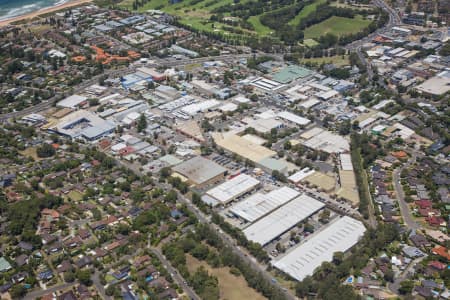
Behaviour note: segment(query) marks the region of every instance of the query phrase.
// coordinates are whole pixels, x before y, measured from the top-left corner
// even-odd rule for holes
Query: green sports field
[[[334,16],[322,22],[309,27],[304,31],[304,35],[305,39],[314,39],[324,35],[330,33],[334,35],[339,36],[357,33],[359,32],[369,25],[372,22],[369,20],[365,20],[361,17],[357,15],[354,19]]]

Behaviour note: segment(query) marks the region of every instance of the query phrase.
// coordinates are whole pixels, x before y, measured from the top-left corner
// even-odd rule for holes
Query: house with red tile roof
[[[446,247],[444,247],[439,245],[437,246],[431,250],[432,253],[436,255],[440,256],[450,261],[450,254]]]
[[[425,219],[431,227],[432,226],[438,227],[441,226],[446,226],[446,221],[442,217],[434,216],[430,216],[426,218]]]
[[[432,208],[432,201],[427,199],[423,199],[419,200],[416,200],[415,203],[419,208],[423,209]]]

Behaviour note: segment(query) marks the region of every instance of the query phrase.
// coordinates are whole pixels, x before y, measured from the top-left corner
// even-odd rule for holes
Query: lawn
[[[188,254],[186,256],[187,262],[187,266],[190,273],[193,273],[199,266],[204,266],[206,270],[218,278],[219,284],[220,295],[220,299],[233,300],[251,299],[254,300],[265,300],[266,298],[248,286],[246,281],[242,275],[238,277],[230,273],[230,267],[213,268],[203,261],[200,261]]]
[[[301,21],[301,20],[305,18],[311,13],[315,11],[318,5],[327,3],[326,2],[326,0],[315,0],[314,2],[310,4],[305,6],[297,15],[297,16],[290,21],[289,22],[290,25],[294,25],[294,26],[298,25]]]
[[[110,274],[106,274],[105,279],[108,283],[112,282],[116,279]]]
[[[316,46],[320,44],[319,43],[313,39],[305,39],[303,42],[304,45],[311,48]]]
[[[248,22],[252,24],[256,32],[260,35],[268,35],[272,33],[272,29],[268,27],[267,27],[260,22],[259,16],[252,16],[248,18]]]
[[[77,202],[82,200],[83,196],[80,192],[76,191],[70,191],[68,194],[68,199],[69,197],[72,201]]]
[[[371,21],[369,20],[365,20],[360,16],[356,16],[354,19],[334,16],[322,22],[314,25],[305,29],[305,39],[312,38],[317,38],[326,34],[329,33],[340,36],[357,33],[359,32],[369,25]]]

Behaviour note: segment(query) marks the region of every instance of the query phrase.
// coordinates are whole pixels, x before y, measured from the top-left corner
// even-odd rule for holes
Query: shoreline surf
[[[30,19],[37,17],[41,15],[58,11],[67,8],[83,4],[92,2],[92,0],[68,0],[68,1],[61,3],[63,1],[58,1],[55,5],[47,7],[45,7],[35,11],[26,13],[8,18],[7,18],[0,20],[0,27],[3,27],[11,24],[11,23],[23,20]]]

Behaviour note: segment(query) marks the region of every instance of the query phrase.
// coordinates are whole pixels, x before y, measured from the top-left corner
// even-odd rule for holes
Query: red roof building
[[[430,200],[424,199],[419,200],[415,201],[415,204],[421,209],[428,209],[432,207],[432,201]]]
[[[434,216],[430,216],[425,219],[431,227],[432,226],[438,227],[441,226],[446,226],[446,220],[441,217]]]
[[[438,255],[450,261],[450,256],[449,252],[446,247],[441,246],[437,246],[431,250],[432,253],[436,255]]]
[[[441,271],[445,269],[446,269],[447,265],[441,262],[437,261],[432,261],[428,263],[428,267],[429,266],[437,270]]]

